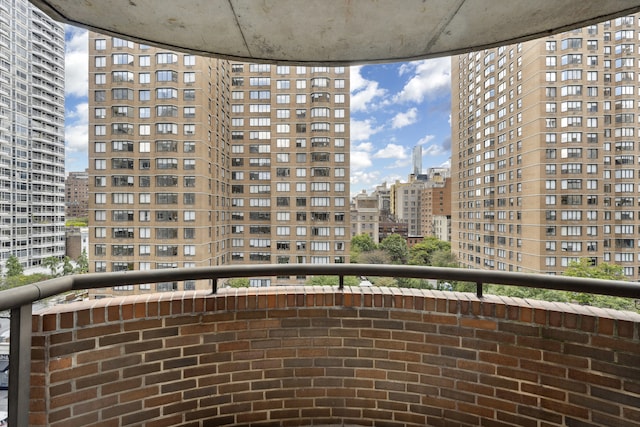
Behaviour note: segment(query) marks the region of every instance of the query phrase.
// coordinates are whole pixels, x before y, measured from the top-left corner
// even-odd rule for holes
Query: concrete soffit
[[[146,44],[202,55],[252,62],[340,65],[391,62],[445,56],[509,44],[546,36],[640,11],[640,0],[405,0],[119,0],[99,1],[77,0],[30,0],[33,4],[58,21]]]

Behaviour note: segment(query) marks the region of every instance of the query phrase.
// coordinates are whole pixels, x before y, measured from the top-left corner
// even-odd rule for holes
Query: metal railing
[[[476,284],[476,294],[480,299],[483,295],[483,284],[497,284],[587,293],[640,299],[640,284],[631,282],[533,274],[433,267],[398,265],[344,264],[317,265],[303,264],[267,264],[262,265],[252,265],[131,271],[112,273],[99,273],[65,276],[6,290],[0,292],[0,311],[10,310],[11,316],[10,330],[9,385],[9,426],[14,427],[28,426],[31,349],[32,303],[70,291],[159,282],[207,279],[212,280],[212,293],[217,293],[218,280],[228,278],[278,276],[294,275],[299,276],[339,276],[338,291],[344,289],[344,276],[395,277],[470,282]]]

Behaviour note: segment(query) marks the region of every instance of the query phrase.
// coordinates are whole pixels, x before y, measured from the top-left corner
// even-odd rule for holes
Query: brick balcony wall
[[[381,288],[275,287],[258,289],[221,289],[216,296],[198,292],[170,293],[96,300],[53,307],[33,315],[33,333],[30,426],[297,426],[306,425],[507,427],[512,426],[640,426],[640,315],[588,307],[491,296],[480,299],[471,294],[391,288]]]

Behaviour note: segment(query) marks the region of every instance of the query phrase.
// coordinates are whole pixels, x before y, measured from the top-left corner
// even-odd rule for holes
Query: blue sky
[[[378,185],[384,182],[406,181],[411,168],[411,152],[414,146],[421,145],[423,154],[423,168],[449,166],[451,138],[450,123],[450,58],[441,58],[411,62],[356,66],[351,67],[351,195],[364,190],[370,192]],[[66,171],[82,171],[87,167],[88,127],[88,113],[87,92],[88,88],[87,31],[66,25],[66,86],[65,107]]]

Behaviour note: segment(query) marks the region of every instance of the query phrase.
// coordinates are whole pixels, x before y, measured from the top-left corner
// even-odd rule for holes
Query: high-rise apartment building
[[[640,28],[637,16],[628,16],[543,39],[457,56],[452,59],[452,176],[454,180],[452,218],[452,247],[463,267],[554,274],[560,274],[573,259],[588,258],[594,263],[607,262],[623,265],[625,276],[638,281],[640,232],[638,228],[640,197],[638,179],[640,175],[639,90],[638,77]]]
[[[300,263],[323,264],[348,262],[350,237],[349,216],[349,120],[349,68],[231,63],[231,263]],[[256,278],[252,284],[259,286],[271,284],[271,279]],[[284,277],[277,280],[281,283],[291,283],[306,278]]]
[[[408,237],[414,237],[423,236],[422,223],[421,214],[422,216],[422,192],[427,186],[426,176],[420,175],[420,179],[415,175],[411,174],[407,183],[397,181],[391,187],[391,201],[392,213],[397,221],[408,223]]]
[[[348,68],[298,67],[238,63],[174,52],[90,33],[90,212],[90,271],[113,271],[260,263],[325,263],[348,261],[349,129],[349,91]],[[124,287],[120,291],[192,289],[209,285],[205,281]],[[294,282],[297,278],[252,278],[252,286]]]
[[[452,186],[449,168],[430,168],[426,175],[428,176],[427,185],[422,191],[421,198],[421,212],[422,230],[423,236],[435,236],[444,241],[450,241],[451,205],[451,190]]]
[[[65,250],[64,180],[65,176],[64,153],[64,27],[25,0],[0,0],[0,243],[0,267],[12,255],[17,256],[24,269],[39,268],[46,257],[64,257]]]

